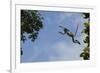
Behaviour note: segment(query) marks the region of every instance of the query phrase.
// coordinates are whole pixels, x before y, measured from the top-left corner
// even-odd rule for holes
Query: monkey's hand
[[[59,26],[60,28],[64,28],[65,27]]]
[[[64,33],[60,32],[59,31],[60,34],[64,35]]]

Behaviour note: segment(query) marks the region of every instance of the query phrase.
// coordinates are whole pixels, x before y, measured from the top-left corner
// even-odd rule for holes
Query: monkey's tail
[[[77,24],[77,26],[76,31],[74,36],[76,36],[78,30],[79,24]]]

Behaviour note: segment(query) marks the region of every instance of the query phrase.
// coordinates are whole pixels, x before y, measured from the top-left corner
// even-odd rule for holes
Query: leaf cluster
[[[80,57],[81,57],[85,60],[89,60],[90,58],[90,47],[89,49],[90,43],[90,25],[89,21],[87,22],[85,22],[84,25],[85,28],[82,30],[82,34],[83,33],[86,35],[84,40],[82,41],[86,44],[88,45],[85,47],[80,55]],[[89,20],[90,18],[90,14],[88,13],[83,13],[84,17],[82,18],[87,19]]]
[[[38,35],[40,29],[44,27],[43,26],[42,19],[43,19],[39,13],[38,11],[34,10],[21,10],[21,41],[25,42],[26,38],[25,33],[28,34],[28,38],[32,40],[30,41],[33,41],[34,42]]]

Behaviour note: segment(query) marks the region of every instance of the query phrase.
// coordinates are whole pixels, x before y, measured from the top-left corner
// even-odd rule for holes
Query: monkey
[[[70,31],[70,30],[62,26],[58,26],[63,29],[64,32],[58,32],[63,35],[67,34],[68,36],[72,38],[73,43],[78,43],[80,45],[82,44],[77,40],[74,39],[76,34],[75,34],[71,32]]]

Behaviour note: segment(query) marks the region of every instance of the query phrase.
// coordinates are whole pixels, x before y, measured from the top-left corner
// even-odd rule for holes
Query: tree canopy
[[[83,18],[88,20],[87,21],[87,22],[84,23],[84,27],[85,27],[82,32],[83,33],[86,35],[84,40],[83,41],[86,45],[81,54],[80,53],[80,57],[81,57],[85,60],[89,60],[90,58],[90,47],[89,49],[90,43],[90,14],[88,13],[83,13]]]
[[[43,19],[38,11],[34,10],[21,10],[21,40],[23,43],[27,40],[26,35],[27,33],[28,38],[31,39],[32,42],[36,41],[34,40],[37,39],[38,33],[39,35],[39,30],[44,27],[43,26],[42,19]],[[21,53],[22,55],[22,50]],[[22,49],[22,48],[21,47],[21,49]]]

